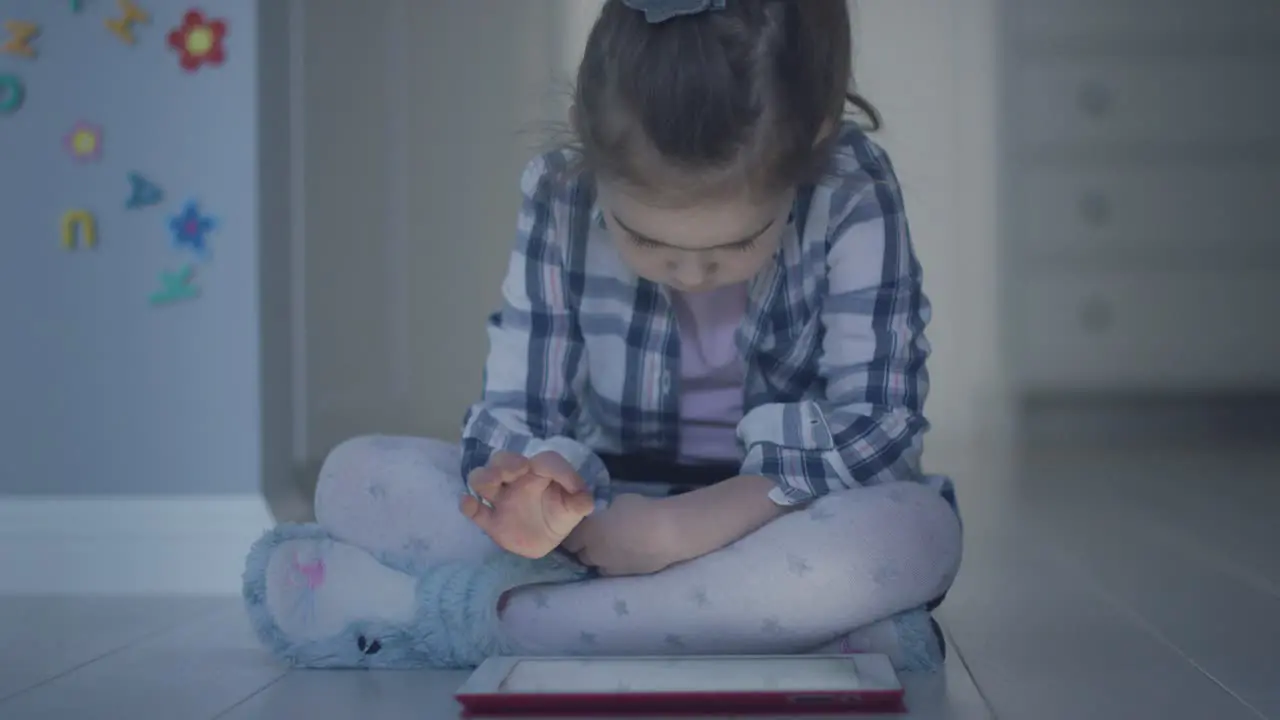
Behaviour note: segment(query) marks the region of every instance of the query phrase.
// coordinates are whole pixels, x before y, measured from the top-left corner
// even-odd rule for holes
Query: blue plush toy
[[[504,553],[485,563],[448,563],[411,574],[362,550],[336,541],[318,525],[284,525],[267,532],[252,548],[247,558],[243,592],[251,623],[260,639],[279,658],[295,666],[317,668],[465,668],[474,667],[489,656],[515,651],[498,627],[498,604],[503,593],[517,586],[577,580],[587,572],[551,557],[535,561]],[[328,582],[334,574],[342,577],[341,583]]]

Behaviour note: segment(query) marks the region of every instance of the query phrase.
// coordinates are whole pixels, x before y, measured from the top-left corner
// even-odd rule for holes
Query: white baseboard
[[[75,595],[238,595],[245,557],[251,543],[275,524],[263,500],[257,496],[82,498],[0,496],[0,595],[70,594]]]

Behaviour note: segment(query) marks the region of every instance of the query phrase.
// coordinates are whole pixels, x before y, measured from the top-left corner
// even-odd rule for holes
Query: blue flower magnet
[[[187,202],[183,209],[182,213],[171,218],[169,224],[173,237],[174,244],[178,249],[188,248],[196,254],[200,259],[207,259],[209,254],[207,235],[215,229],[217,224],[215,219],[201,214],[197,201],[192,200]]]
[[[134,210],[157,205],[164,199],[163,191],[155,184],[137,172],[130,172],[128,178],[131,188],[131,194],[125,205],[126,209]]]

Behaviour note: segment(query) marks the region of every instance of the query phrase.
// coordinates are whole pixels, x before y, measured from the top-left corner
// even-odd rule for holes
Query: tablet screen
[[[865,689],[854,658],[792,656],[761,658],[695,658],[520,659],[499,686],[500,693],[639,693],[805,691],[854,691]]]

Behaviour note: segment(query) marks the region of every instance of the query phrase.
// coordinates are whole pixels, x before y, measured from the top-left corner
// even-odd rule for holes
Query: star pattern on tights
[[[813,569],[807,560],[795,554],[787,554],[788,571],[794,576],[802,577]]]
[[[429,541],[424,538],[418,537],[413,537],[406,541],[404,549],[409,552],[420,555],[429,552],[431,545]]]
[[[803,577],[814,570],[810,560],[790,552],[786,557],[788,571],[792,576]],[[888,584],[900,576],[900,569],[891,564],[882,564],[873,571],[871,578],[878,585]],[[432,543],[421,537],[413,537],[404,542],[404,550],[420,555],[429,552]],[[707,588],[699,586],[689,592],[688,600],[699,608],[711,607]],[[774,636],[782,635],[785,631],[778,617],[768,617],[762,621],[761,630],[765,635]],[[808,510],[807,515],[812,522],[824,522],[836,516],[824,506],[816,505]],[[686,645],[684,640],[679,634],[671,633],[664,636],[664,645],[671,650],[684,650]],[[388,490],[381,482],[368,485],[366,491],[371,498],[385,502]],[[631,615],[628,600],[617,598],[613,603],[613,610],[618,619]],[[531,595],[536,608],[545,609],[549,607],[549,595],[543,591],[536,591]],[[903,488],[892,488],[887,495],[894,503],[907,503],[908,493]],[[598,643],[597,633],[582,631],[579,637],[581,645],[594,648]],[[617,692],[631,691],[631,685],[623,681],[617,684]],[[379,438],[383,446],[399,445],[391,438]],[[726,549],[739,550],[739,544],[735,543]]]
[[[895,579],[900,576],[900,572],[896,566],[886,564],[878,567],[872,574],[872,580],[879,585],[883,585]]]

